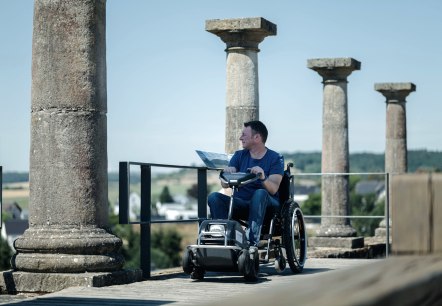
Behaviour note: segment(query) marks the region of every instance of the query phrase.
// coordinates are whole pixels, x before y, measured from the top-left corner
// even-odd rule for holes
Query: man
[[[265,215],[268,206],[279,206],[278,194],[277,193],[283,176],[284,168],[284,160],[281,154],[267,148],[265,144],[268,134],[266,126],[260,121],[245,122],[240,139],[243,149],[236,151],[229,162],[229,166],[223,170],[227,172],[245,172],[249,171],[260,176],[258,180],[241,187],[235,192],[232,211],[233,217],[248,220],[249,227],[247,231],[248,240],[251,246],[258,246],[262,225]],[[212,192],[208,198],[208,204],[210,209],[212,219],[227,219],[229,209],[230,197],[224,194],[217,192]],[[222,183],[223,188],[229,187]]]

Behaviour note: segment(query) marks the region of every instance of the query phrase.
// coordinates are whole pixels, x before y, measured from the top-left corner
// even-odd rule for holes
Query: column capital
[[[265,37],[269,36],[276,35],[277,31],[277,26],[273,23],[261,17],[256,17],[254,18],[221,19],[206,20],[205,26],[205,30],[220,37],[222,41],[226,43],[227,47],[226,51],[237,48],[244,49],[251,49],[259,52],[258,46],[264,39]]]
[[[355,70],[360,70],[361,64],[360,62],[352,58],[321,58],[317,59],[309,59],[307,62],[307,67],[319,73],[323,78],[324,83],[346,81],[348,76]]]
[[[416,91],[416,85],[410,82],[404,82],[402,83],[375,83],[374,89],[379,92],[386,97],[388,103],[395,103],[406,102],[406,97],[412,92]]]

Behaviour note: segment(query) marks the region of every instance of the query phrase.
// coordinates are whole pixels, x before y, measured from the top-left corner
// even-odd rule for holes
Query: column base
[[[380,228],[376,228],[375,231],[375,236],[378,237],[386,237],[386,228],[378,227]]]
[[[319,237],[355,237],[357,233],[355,229],[349,225],[321,225],[317,233],[318,238]]]
[[[337,248],[344,248],[349,249],[364,248],[364,237],[308,237],[308,247],[316,247]]]
[[[11,262],[12,268],[16,271],[43,273],[74,273],[97,272],[105,272],[120,271],[124,263],[124,257],[118,252],[122,244],[121,239],[102,228],[92,227],[77,227],[63,226],[41,227],[34,226],[26,230],[24,234],[14,241],[14,247],[16,252],[13,256]]]
[[[375,229],[375,237],[382,237],[386,238],[386,229],[387,223],[386,219],[383,219],[380,223],[378,228]],[[391,220],[389,220],[389,224],[390,230],[391,228]],[[391,236],[391,229],[389,234],[390,238]]]
[[[142,280],[142,271],[138,269],[133,270],[123,270],[112,272],[82,273],[41,273],[14,271],[12,270],[0,272],[0,294],[31,293],[47,293],[59,291],[66,288],[75,286],[84,287],[102,287],[114,285],[127,284],[140,281]]]

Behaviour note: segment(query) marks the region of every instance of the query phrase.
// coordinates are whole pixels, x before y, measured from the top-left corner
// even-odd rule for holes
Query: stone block
[[[308,247],[319,247],[340,248],[345,248],[349,249],[362,248],[364,247],[364,237],[308,237]]]
[[[353,70],[359,70],[361,67],[361,63],[358,61],[352,58],[319,58],[315,59],[309,59],[307,62],[307,67],[314,70],[326,69],[339,68],[349,68]]]
[[[442,253],[442,175],[438,174],[401,174],[401,175],[391,175],[392,238],[392,254],[424,254],[437,252]]]
[[[0,292],[9,294],[24,293],[47,293],[59,291],[66,288],[75,286],[86,287],[101,287],[115,285],[126,284],[141,281],[142,277],[141,269],[123,270],[114,272],[102,273],[40,273],[11,271],[5,271],[0,274]]]
[[[276,35],[277,31],[277,26],[273,23],[261,17],[255,17],[251,18],[246,18],[224,19],[214,19],[206,21],[206,31],[216,34],[221,32],[232,31],[242,31],[246,30],[263,32],[267,35]]]
[[[411,92],[416,90],[416,85],[412,83],[406,82],[404,83],[376,83],[375,86],[375,90],[380,92],[385,91],[407,91]]]
[[[432,217],[433,215],[432,224],[433,229],[432,244],[432,251],[436,253],[442,253],[442,174],[432,174],[432,191],[433,203],[432,210],[433,208]]]

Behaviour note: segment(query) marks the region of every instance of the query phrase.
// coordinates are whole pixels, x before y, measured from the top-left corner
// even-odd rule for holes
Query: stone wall
[[[413,174],[400,174],[391,176],[392,241],[392,253],[397,255],[402,254],[426,254],[435,253],[442,254],[442,174],[436,173],[417,173]]]

